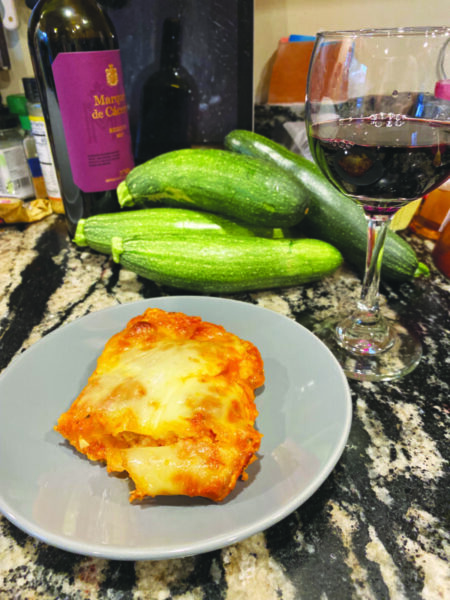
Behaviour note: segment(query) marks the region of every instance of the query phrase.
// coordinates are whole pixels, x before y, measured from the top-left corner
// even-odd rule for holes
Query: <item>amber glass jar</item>
[[[441,226],[450,210],[450,180],[446,180],[448,181],[440,187],[429,194],[424,198],[418,210],[410,224],[410,229],[421,236],[429,239],[436,240],[439,238]]]
[[[446,277],[450,278],[450,211],[443,225],[443,228],[433,251],[432,254],[433,261],[436,266]]]

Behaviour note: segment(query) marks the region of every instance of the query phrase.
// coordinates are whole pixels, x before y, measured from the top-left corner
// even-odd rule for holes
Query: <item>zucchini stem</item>
[[[129,189],[125,179],[117,186],[117,195],[119,203],[121,207],[134,206],[134,201],[132,195],[129,190]]]
[[[88,246],[88,242],[85,233],[85,227],[86,219],[81,219],[78,221],[73,241],[79,246]]]
[[[425,264],[421,262],[419,262],[417,267],[414,273],[414,278],[421,277],[427,277],[430,275],[430,271],[429,267]]]
[[[122,254],[123,254],[123,239],[120,237],[116,236],[112,238],[111,243],[111,252],[114,262],[119,263],[120,263],[120,259]]]

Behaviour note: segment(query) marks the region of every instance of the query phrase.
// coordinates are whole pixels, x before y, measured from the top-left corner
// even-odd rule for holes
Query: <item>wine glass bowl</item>
[[[348,377],[364,380],[391,380],[410,372],[421,361],[421,343],[397,322],[385,319],[379,308],[379,283],[384,244],[389,221],[399,208],[439,187],[450,176],[450,101],[438,95],[439,80],[445,77],[445,53],[450,37],[450,27],[420,27],[394,29],[324,32],[318,33],[311,60],[308,77],[305,119],[311,151],[315,161],[325,176],[335,187],[362,207],[368,221],[368,241],[365,273],[360,297],[355,311],[349,316],[323,325],[315,332],[331,347]]]

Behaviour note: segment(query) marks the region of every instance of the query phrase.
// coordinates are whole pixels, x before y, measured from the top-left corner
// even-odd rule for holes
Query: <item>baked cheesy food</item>
[[[221,326],[202,321],[200,317],[150,308],[143,315],[133,318],[124,329],[108,341],[86,386],[67,412],[61,415],[55,428],[80,452],[93,460],[106,462],[108,472],[127,472],[135,484],[129,501],[157,495],[176,495],[201,496],[217,501],[224,499],[234,487],[238,478],[247,479],[245,469],[256,457],[262,435],[253,427],[257,414],[254,390],[264,383],[263,363],[258,349],[252,344],[227,331]]]

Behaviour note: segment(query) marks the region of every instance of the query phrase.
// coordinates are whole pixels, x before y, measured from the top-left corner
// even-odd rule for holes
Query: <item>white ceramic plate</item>
[[[47,335],[11,363],[0,377],[0,510],[10,521],[29,534],[49,544],[76,553],[120,560],[160,559],[186,556],[225,547],[273,525],[305,502],[325,480],[337,462],[345,446],[351,423],[351,398],[346,378],[332,354],[314,335],[291,319],[248,303],[211,297],[179,296],[149,299],[92,313]],[[258,460],[248,468],[249,481],[239,483],[226,500],[220,503],[181,497],[160,497],[132,505],[128,501],[129,479],[107,474],[104,466],[91,462],[71,448],[53,428],[58,416],[67,409],[85,384],[106,341],[132,318],[150,306],[195,315],[219,324],[258,346],[265,364],[266,383],[256,398],[259,414],[256,427],[264,434]]]

